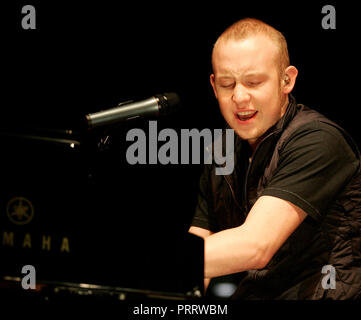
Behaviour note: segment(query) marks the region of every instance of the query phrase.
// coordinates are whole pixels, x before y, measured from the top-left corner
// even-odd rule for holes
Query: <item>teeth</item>
[[[236,113],[240,116],[247,116],[255,113],[257,111],[247,111],[246,112],[242,112]]]

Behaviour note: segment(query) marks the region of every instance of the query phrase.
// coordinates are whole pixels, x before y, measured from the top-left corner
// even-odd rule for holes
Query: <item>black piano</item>
[[[82,298],[123,300],[136,299],[200,299],[203,294],[203,240],[187,233],[195,204],[195,191],[197,187],[199,167],[185,166],[152,166],[130,165],[125,160],[125,129],[90,131],[77,131],[61,129],[27,128],[18,129],[8,128],[0,132],[1,154],[0,181],[1,185],[0,200],[0,292],[2,297],[17,299],[23,297],[41,300],[73,299]],[[24,266],[32,266],[36,272],[36,289],[23,289],[23,281],[27,274],[22,272]]]

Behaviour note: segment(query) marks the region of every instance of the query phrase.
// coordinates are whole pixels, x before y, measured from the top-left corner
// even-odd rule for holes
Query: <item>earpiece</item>
[[[289,76],[287,75],[285,75],[284,80],[285,84],[289,84],[290,80]]]

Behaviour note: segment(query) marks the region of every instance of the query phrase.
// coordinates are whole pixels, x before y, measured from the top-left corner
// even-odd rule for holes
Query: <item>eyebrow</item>
[[[250,72],[246,72],[242,77],[247,77],[260,76],[264,76],[267,74],[263,72],[251,71]],[[225,73],[223,74],[217,75],[216,78],[229,79],[234,78],[231,74]]]
[[[246,77],[260,76],[264,76],[267,74],[263,72],[250,72],[248,73],[247,73],[243,76]]]
[[[222,76],[216,76],[216,79],[221,80],[219,79],[225,80],[229,79],[232,80],[235,78],[231,76],[220,75]]]

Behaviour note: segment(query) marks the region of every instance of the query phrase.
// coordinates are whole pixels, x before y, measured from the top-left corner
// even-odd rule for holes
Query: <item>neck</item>
[[[288,93],[285,97],[283,104],[282,103],[281,101],[282,106],[281,107],[281,111],[280,118],[282,118],[286,111],[289,103],[289,98]]]

